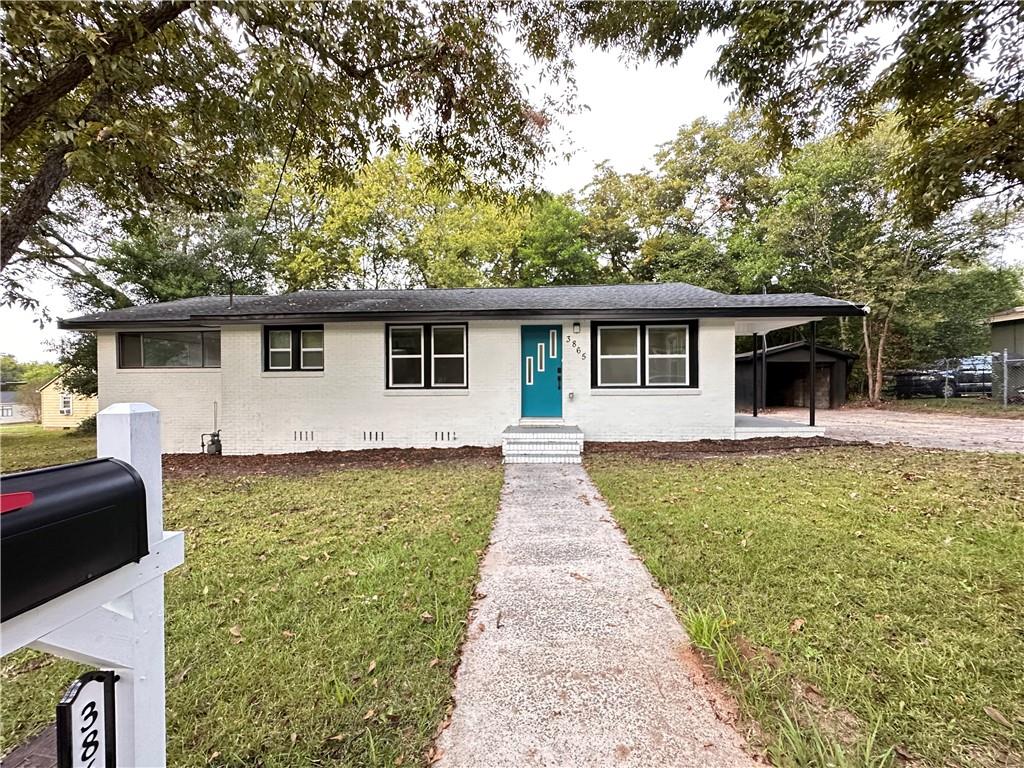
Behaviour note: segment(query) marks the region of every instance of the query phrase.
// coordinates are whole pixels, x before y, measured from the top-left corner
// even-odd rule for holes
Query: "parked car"
[[[932,366],[898,371],[893,375],[894,393],[897,398],[907,398],[915,396],[948,397],[957,397],[963,395],[992,395],[992,370],[991,359],[985,355],[964,358],[939,361]]]

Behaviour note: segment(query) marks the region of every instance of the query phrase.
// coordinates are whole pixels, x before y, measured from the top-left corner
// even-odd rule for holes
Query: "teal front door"
[[[521,345],[522,417],[562,417],[562,375],[561,326],[521,326]]]

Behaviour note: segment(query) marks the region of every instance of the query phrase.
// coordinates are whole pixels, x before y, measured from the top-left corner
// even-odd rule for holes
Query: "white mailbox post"
[[[164,623],[164,574],[184,562],[184,534],[164,531],[162,515],[162,478],[159,411],[145,403],[120,403],[102,410],[97,417],[97,456],[117,458],[131,464],[143,479],[146,495],[149,554],[142,558],[0,624],[0,646],[4,655],[27,646],[93,666],[114,670],[119,677],[115,686],[117,766],[139,768],[163,768],[166,764]]]

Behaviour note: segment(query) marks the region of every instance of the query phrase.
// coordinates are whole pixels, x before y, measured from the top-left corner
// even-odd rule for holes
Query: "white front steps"
[[[506,427],[502,435],[502,450],[505,463],[581,463],[584,438],[582,431],[577,426],[557,425],[518,425]]]

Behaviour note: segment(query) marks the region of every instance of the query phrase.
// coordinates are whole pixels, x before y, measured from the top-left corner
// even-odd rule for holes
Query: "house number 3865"
[[[583,360],[587,359],[587,354],[581,345],[579,345],[575,338],[567,334],[565,341],[566,349],[573,349]]]

